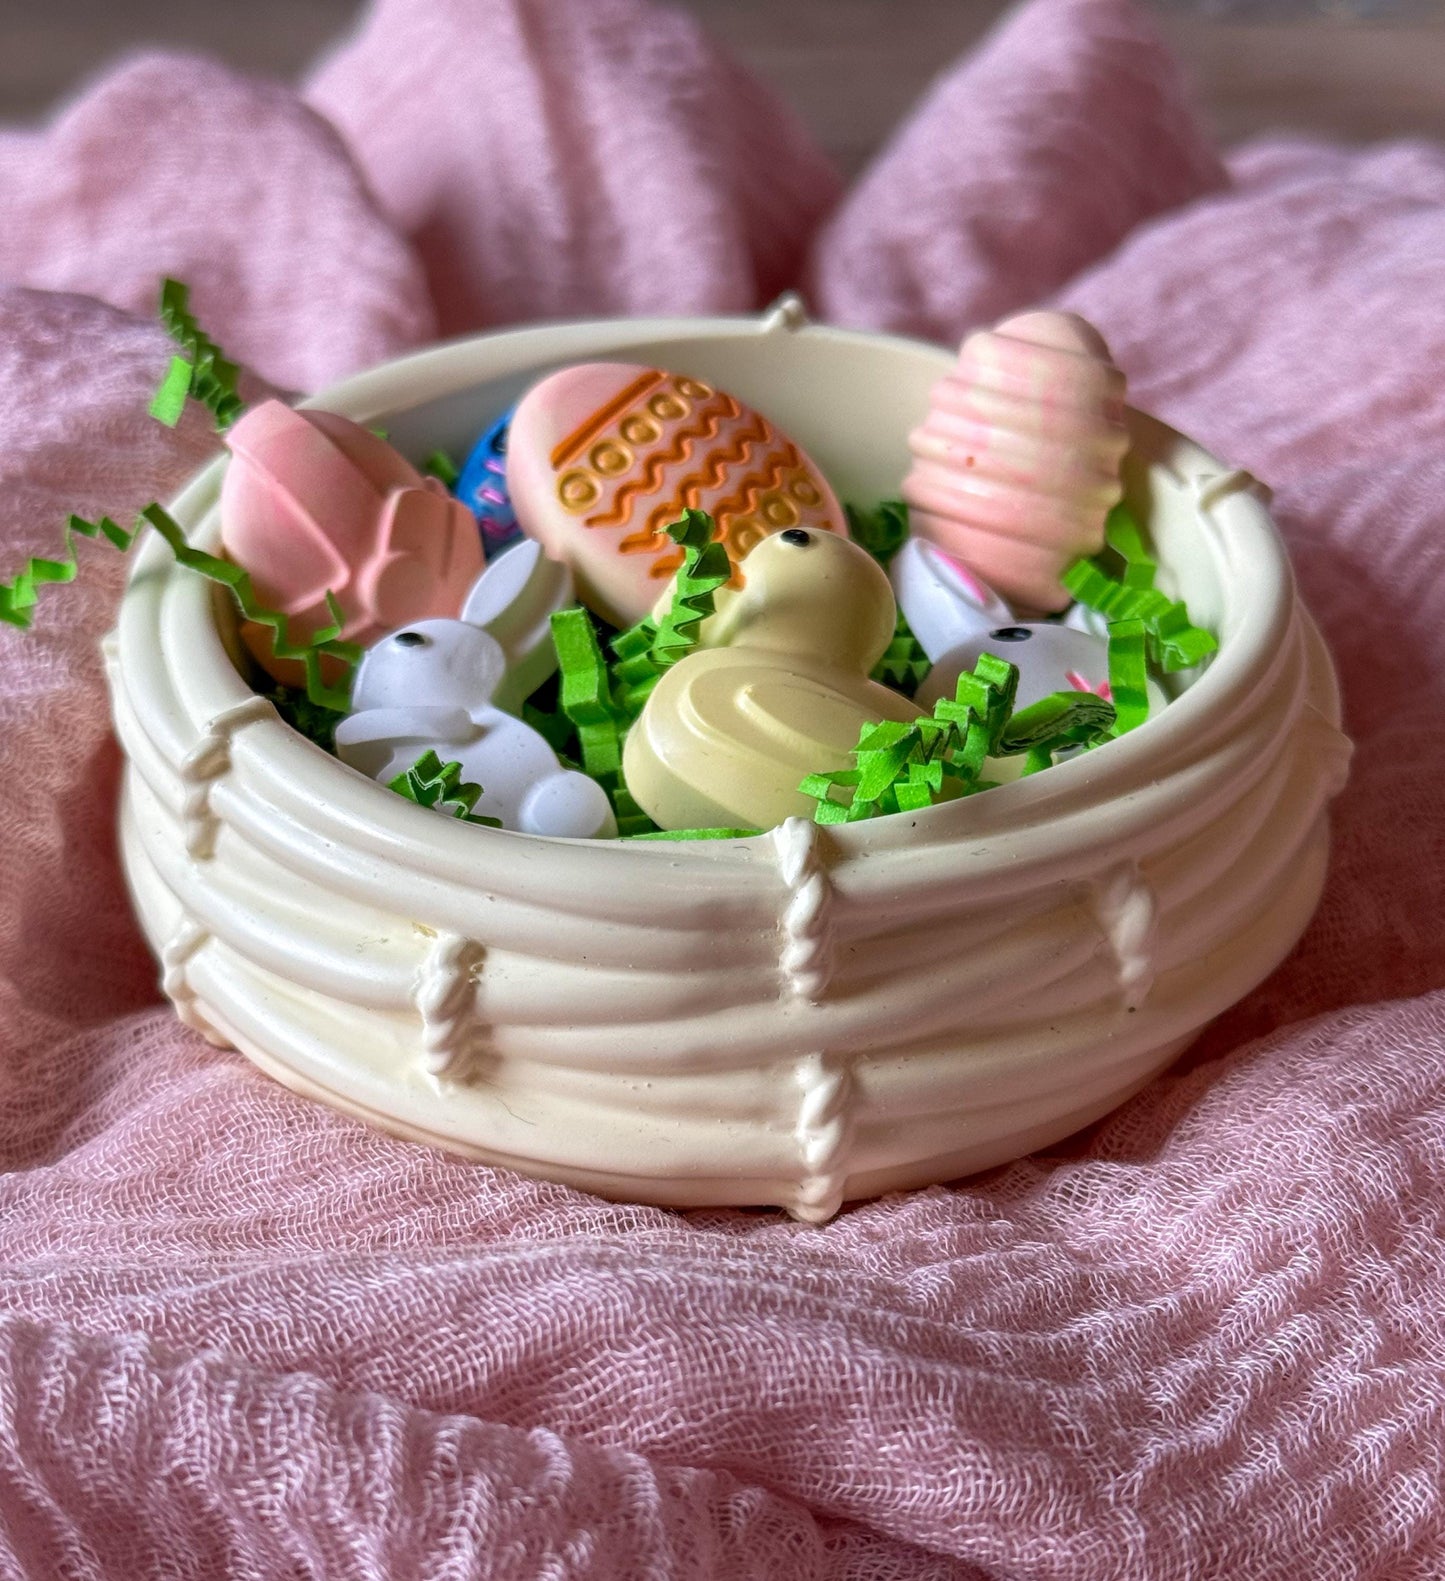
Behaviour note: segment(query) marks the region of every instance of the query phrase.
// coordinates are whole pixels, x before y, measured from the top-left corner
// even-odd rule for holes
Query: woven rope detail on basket
[[[842,1203],[848,1176],[848,1161],[853,1134],[852,1102],[855,1085],[850,1067],[821,1053],[805,1055],[796,1068],[796,1078],[802,1091],[795,1133],[806,1174],[799,1187],[794,1212],[798,1218],[811,1222],[824,1222],[836,1214]]]
[[[833,963],[831,914],[834,892],[820,853],[818,825],[800,817],[789,818],[772,832],[779,873],[789,893],[780,921],[783,942],[779,959],[780,972],[792,996],[809,1004],[819,1003],[831,977]]]
[[[276,715],[272,704],[262,697],[254,696],[213,717],[207,729],[180,764],[179,775],[183,788],[182,816],[187,854],[196,860],[209,860],[213,854],[220,821],[211,809],[210,798],[215,783],[229,771],[231,764],[231,742],[236,732],[246,724]]]
[[[478,1012],[477,979],[485,959],[485,947],[456,933],[443,933],[434,940],[420,966],[415,980],[414,1003],[422,1021],[422,1066],[430,1075],[463,1078],[471,1074],[484,1045],[484,1029]]]
[[[778,870],[789,894],[779,921],[782,938],[778,969],[787,993],[802,1008],[818,1006],[826,992],[833,970],[832,910],[835,891],[824,864],[818,825],[794,816],[772,832]],[[821,1223],[836,1214],[844,1198],[853,1130],[852,1102],[855,1086],[850,1066],[821,1051],[804,1055],[795,1069],[801,1095],[794,1132],[803,1172],[792,1212],[800,1219]]]
[[[217,1047],[229,1047],[230,1043],[207,1019],[198,1008],[197,995],[190,979],[190,964],[195,955],[210,941],[212,935],[191,917],[184,915],[176,930],[163,946],[160,953],[162,991],[170,1001],[180,1021]]]
[[[1148,996],[1155,979],[1154,950],[1159,909],[1155,895],[1140,873],[1137,863],[1128,860],[1111,868],[1092,887],[1093,913],[1106,938],[1115,961],[1119,988],[1127,1010],[1137,1010]]]

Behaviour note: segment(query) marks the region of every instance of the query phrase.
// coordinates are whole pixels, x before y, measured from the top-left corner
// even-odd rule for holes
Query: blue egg
[[[502,415],[485,430],[468,455],[455,487],[455,493],[476,515],[481,531],[484,554],[489,561],[523,536],[508,493],[506,478],[506,442],[514,408]]]

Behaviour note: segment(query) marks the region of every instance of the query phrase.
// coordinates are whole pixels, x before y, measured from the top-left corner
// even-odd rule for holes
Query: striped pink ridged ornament
[[[1071,601],[1059,578],[1070,561],[1103,548],[1105,517],[1122,496],[1120,465],[1129,443],[1124,418],[1125,380],[1098,331],[1076,314],[1035,310],[966,337],[955,369],[933,388],[927,419],[908,436],[914,462],[903,486],[913,532],[936,543],[1017,606],[1046,612],[1063,609]]]

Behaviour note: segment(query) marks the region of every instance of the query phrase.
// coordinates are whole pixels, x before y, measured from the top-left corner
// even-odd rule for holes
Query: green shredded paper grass
[[[388,782],[388,788],[420,806],[437,809],[463,821],[481,826],[497,828],[503,827],[499,819],[474,814],[473,808],[483,792],[481,785],[461,780],[461,764],[456,761],[442,762],[434,749],[427,749],[412,766]]]
[[[230,427],[244,406],[238,391],[239,365],[226,357],[219,346],[203,331],[189,309],[189,288],[181,282],[167,277],[162,286],[159,307],[159,319],[182,349],[171,361],[149,409],[151,415],[170,428],[178,424],[188,398],[193,398],[210,409],[218,431]]]

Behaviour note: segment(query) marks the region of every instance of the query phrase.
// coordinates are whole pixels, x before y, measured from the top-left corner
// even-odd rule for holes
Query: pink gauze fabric
[[[139,317],[161,272],[189,272],[214,329],[271,380],[309,385],[447,329],[545,314],[747,307],[804,275],[830,314],[944,338],[1043,293],[1098,320],[1139,401],[1273,483],[1302,586],[1337,657],[1357,753],[1322,909],[1295,955],[1162,1079],[1089,1134],[978,1179],[853,1207],[821,1229],[768,1213],[675,1213],[616,1205],[402,1144],[295,1097],[176,1024],[130,918],[113,844],[117,772],[98,651],[125,568],[109,549],[84,545],[81,583],[46,593],[32,634],[0,634],[0,1577],[859,1578],[1403,1581],[1445,1575],[1445,465],[1445,150],[1420,144],[1357,152],[1275,141],[1218,160],[1144,20],[1121,0],[1037,0],[942,83],[840,207],[826,165],[780,106],[678,18],[627,0],[385,0],[308,88],[311,105],[192,60],[138,62],[97,85],[50,129],[0,138],[0,565],[52,548],[65,511],[124,513],[174,488],[215,445],[194,414],[172,435],[143,416],[168,350]],[[151,142],[159,82],[191,110]]]

